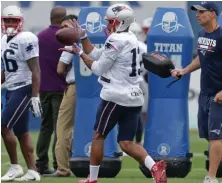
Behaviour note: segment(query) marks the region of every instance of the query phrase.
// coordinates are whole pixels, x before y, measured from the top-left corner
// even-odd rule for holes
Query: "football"
[[[66,46],[68,46],[72,45],[80,40],[80,31],[78,29],[72,28],[65,28],[58,30],[56,33],[56,37],[57,41]]]

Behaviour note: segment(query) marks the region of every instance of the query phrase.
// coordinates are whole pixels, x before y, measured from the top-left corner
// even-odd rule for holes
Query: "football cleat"
[[[90,176],[89,174],[87,178],[88,179],[83,180],[79,180],[78,183],[97,183],[97,180],[92,181],[91,182],[89,178]]]
[[[151,172],[152,175],[154,179],[155,183],[167,183],[166,170],[167,165],[165,161],[162,160],[158,162],[152,167]]]
[[[11,165],[11,166],[7,172],[2,178],[1,176],[1,181],[4,182],[12,181],[13,180],[16,178],[17,178],[21,177],[24,173],[22,167],[19,165]]]
[[[41,178],[38,172],[33,170],[28,170],[26,174],[23,176],[19,178],[13,179],[16,181],[24,182],[25,181],[40,181],[41,179]]]

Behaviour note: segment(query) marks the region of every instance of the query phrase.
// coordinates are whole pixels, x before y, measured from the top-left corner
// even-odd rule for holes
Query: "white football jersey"
[[[70,52],[63,51],[61,56],[59,60],[60,61],[68,65],[71,65],[71,68],[67,74],[66,78],[66,82],[69,84],[75,81],[74,71],[73,58],[73,54],[69,53]],[[72,46],[67,46],[64,48],[71,49],[72,49]]]
[[[4,70],[6,81],[5,80],[6,88],[9,90],[14,90],[23,87],[32,83],[32,74],[28,66],[28,65],[27,61],[32,58],[34,57],[38,57],[39,56],[39,52],[38,39],[33,33],[29,32],[22,32],[14,36],[8,43],[7,40],[7,35],[3,35],[1,42],[1,57],[2,63],[4,66]]]
[[[136,36],[131,32],[123,32],[121,33],[114,33],[109,36],[106,41],[104,47],[100,49],[94,48],[92,52],[88,55],[93,59],[98,61],[92,63],[92,69],[91,67],[93,73],[100,76],[98,80],[103,86],[100,95],[101,98],[108,101],[111,101],[123,106],[142,106],[144,102],[143,94],[139,86],[141,80],[140,73],[140,64],[139,45]]]

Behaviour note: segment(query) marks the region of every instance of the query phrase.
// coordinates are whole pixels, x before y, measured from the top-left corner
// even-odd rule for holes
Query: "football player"
[[[23,181],[34,180],[39,181],[40,177],[36,169],[34,155],[34,148],[32,143],[28,125],[29,115],[29,109],[30,105],[34,116],[39,117],[41,114],[41,108],[38,94],[40,83],[40,72],[38,60],[39,53],[38,44],[38,40],[36,36],[30,32],[23,32],[23,12],[18,6],[9,6],[4,8],[1,19],[3,36],[1,40],[1,59],[4,66],[1,72],[2,79],[1,80],[1,84],[5,83],[6,90],[6,105],[1,117],[1,134],[10,159],[11,166],[7,172],[1,179],[1,181],[13,181],[11,180]],[[19,142],[21,150],[28,168],[27,172],[23,177],[23,169],[19,164],[16,149],[16,136]]]
[[[129,29],[130,24],[134,22],[134,14],[132,9],[128,5],[120,4],[114,4],[107,9],[105,20],[109,23],[105,29],[105,33],[109,36],[107,39],[103,48],[99,49],[93,46],[87,37],[87,34],[83,30],[81,40],[82,40],[83,50],[74,43],[72,50],[61,48],[62,51],[67,51],[71,53],[79,55],[87,66],[95,74],[99,76],[98,82],[103,86],[100,94],[101,100],[100,106],[98,107],[94,129],[94,134],[91,148],[90,163],[90,174],[86,180],[80,180],[79,183],[97,183],[100,164],[102,162],[104,149],[104,140],[118,122],[119,127],[118,142],[122,150],[141,164],[145,164],[147,168],[151,171],[156,183],[166,183],[167,181],[165,167],[166,169],[166,163],[162,161],[155,163],[143,147],[133,142],[135,135],[142,106],[144,102],[144,97],[139,85],[141,80],[140,73],[140,64],[139,45],[136,37]]]

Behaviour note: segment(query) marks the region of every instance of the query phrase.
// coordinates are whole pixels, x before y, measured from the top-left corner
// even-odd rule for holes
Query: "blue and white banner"
[[[177,82],[169,88],[165,87],[175,78],[169,78],[163,79],[149,72],[149,95],[148,118],[145,133],[144,146],[153,157],[165,156],[166,157],[185,157],[189,150],[189,127],[188,104],[188,99],[190,76],[188,75],[184,76],[181,80]],[[176,68],[182,68],[187,66],[192,60],[193,32],[186,12],[184,9],[176,8],[157,8],[151,27],[148,34],[148,50],[158,52],[167,56],[173,61]]]

